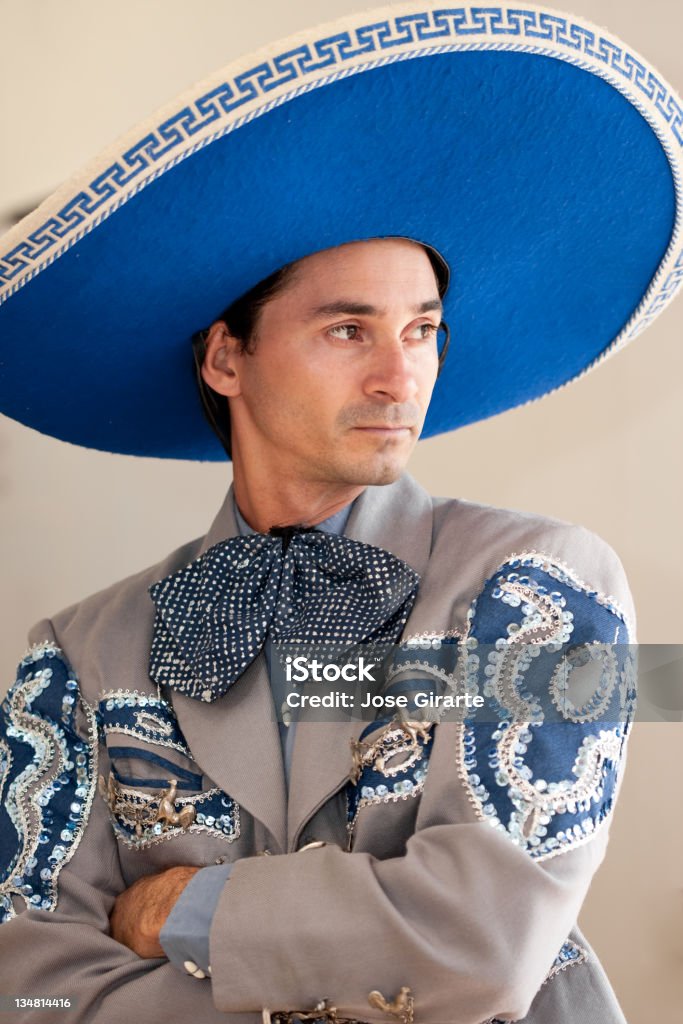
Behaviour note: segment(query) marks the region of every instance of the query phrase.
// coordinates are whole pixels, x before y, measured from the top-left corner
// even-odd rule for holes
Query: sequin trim
[[[576,571],[559,559],[534,549],[530,549],[519,553],[512,553],[501,563],[496,572],[500,572],[505,566],[515,567],[519,565],[526,567],[532,566],[540,568],[557,580],[565,583],[574,589],[584,593],[617,615],[626,625],[629,637],[636,636],[633,624],[623,608],[615,598],[596,589],[582,579]]]
[[[12,762],[12,757],[10,748],[6,741],[0,738],[0,804],[2,803],[5,784],[8,778]]]
[[[580,723],[599,719],[607,710],[612,700],[613,694],[620,677],[616,654],[610,645],[595,643],[569,649],[565,653],[563,660],[554,670],[550,683],[550,693],[552,702],[563,718],[570,721]],[[601,676],[599,684],[589,698],[577,707],[573,702],[569,692],[570,680],[574,670],[584,667],[592,661],[598,661],[601,666]],[[626,694],[621,695],[626,699]]]
[[[464,638],[463,631],[455,627],[443,631],[425,631],[420,633],[408,635],[401,640],[401,645],[408,650],[421,649],[428,649],[432,646],[439,645],[442,640],[459,640]]]
[[[369,805],[394,802],[418,796],[423,790],[429,764],[429,758],[433,741],[433,733],[426,739],[418,737],[411,743],[405,730],[392,722],[382,728],[376,737],[366,745],[360,758],[358,781],[347,784],[347,830],[350,849],[356,823],[361,809]]]
[[[457,769],[477,817],[506,834],[535,859],[546,859],[590,840],[611,811],[620,779],[619,766],[632,712],[635,674],[632,655],[626,645],[625,619],[615,602],[582,583],[563,566],[534,551],[505,561],[486,583],[468,613],[466,674],[474,688],[477,675],[488,712],[488,722],[470,716],[459,731]],[[600,666],[600,679],[591,696],[577,707],[566,697],[572,671],[593,661]],[[558,722],[547,715],[552,702],[560,713]]]
[[[571,967],[587,962],[589,958],[587,950],[572,940],[567,940],[561,948],[552,965],[548,974],[542,983],[541,988],[545,985],[555,976],[560,972],[564,971]],[[508,1019],[496,1018],[490,1018],[482,1024],[515,1024]]]
[[[438,724],[446,714],[452,720],[464,719],[467,713],[466,706],[457,703],[457,697],[464,696],[474,697],[478,694],[477,673],[467,672],[467,660],[458,656],[453,673],[449,672],[427,661],[412,660],[403,662],[396,659],[393,666],[387,673],[387,684],[402,682],[415,684],[412,688],[415,693],[422,691],[421,683],[438,680],[445,685],[435,694],[436,705],[412,710],[422,721],[428,720]]]
[[[589,958],[588,951],[583,947],[574,941],[568,939],[563,945],[554,961],[546,978],[543,983],[545,985],[555,976],[559,973],[566,970],[571,967],[587,962]]]
[[[53,642],[43,642],[30,649],[20,664],[16,681],[2,705],[0,716],[4,729],[0,770],[0,920],[6,921],[17,915],[13,899],[21,898],[28,908],[55,911],[58,898],[57,882],[60,871],[76,852],[89,816],[97,773],[97,726],[95,713],[80,697],[77,679],[60,650]],[[79,734],[76,722],[79,706],[87,719],[88,735],[84,741]]]
[[[196,795],[177,797],[175,802],[179,810],[189,806],[195,808],[195,817],[193,823],[186,827],[172,825],[165,821],[158,820],[161,797],[161,793],[154,794],[121,784],[111,776],[107,788],[100,783],[101,792],[109,808],[113,829],[117,838],[131,849],[140,850],[186,833],[203,833],[231,843],[240,836],[240,821],[239,804],[216,787]]]
[[[179,728],[175,714],[171,705],[161,697],[134,689],[130,690],[119,689],[102,692],[99,703],[99,714],[103,735],[121,734],[133,737],[143,742],[176,750],[189,759],[193,760],[188,746]]]
[[[470,648],[478,643],[455,629],[416,638],[418,643],[403,642],[397,650],[386,676],[386,692],[391,692],[398,682],[405,693],[407,684],[415,684],[410,687],[414,694],[424,690],[427,682],[435,703],[420,707],[412,707],[410,716],[438,723],[447,715],[449,720],[462,721],[467,714],[467,697],[471,700],[479,694],[478,659],[469,657]],[[423,652],[423,657],[415,657],[418,652]]]
[[[217,788],[188,796],[177,796],[175,802],[179,810],[187,806],[195,807],[196,815],[192,824],[185,827],[172,825],[157,818],[162,792],[145,792],[134,785],[127,785],[111,777],[108,783],[101,779],[100,790],[108,805],[114,831],[118,839],[131,849],[140,850],[188,832],[208,834],[223,841],[232,842],[240,836],[240,816],[237,802]],[[194,759],[181,731],[171,704],[159,696],[135,689],[117,689],[101,693],[99,704],[99,715],[103,735],[120,734],[131,736],[148,746],[171,748],[181,753],[194,765]],[[142,747],[136,754],[142,759],[153,759]],[[178,778],[184,780],[188,771],[177,766]],[[144,780],[140,779],[137,786],[144,785]]]

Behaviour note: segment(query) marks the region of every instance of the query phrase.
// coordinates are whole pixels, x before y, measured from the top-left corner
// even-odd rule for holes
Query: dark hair
[[[283,291],[295,274],[301,259],[284,265],[276,271],[259,282],[232,302],[213,322],[223,321],[231,335],[239,341],[242,351],[248,351],[255,337],[261,310],[266,303]],[[231,425],[228,399],[216,392],[205,382],[201,372],[206,352],[206,344],[209,328],[195,332],[192,339],[195,373],[200,399],[205,416],[230,459],[231,455]],[[443,298],[449,286],[450,272],[448,265],[438,251],[423,243],[418,243],[426,251],[436,278],[439,296]],[[443,319],[439,328],[445,333],[445,340],[439,356],[438,374],[441,372],[450,341],[450,330]]]

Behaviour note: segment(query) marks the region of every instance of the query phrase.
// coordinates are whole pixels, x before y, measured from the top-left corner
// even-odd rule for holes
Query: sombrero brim
[[[453,276],[445,313],[455,340],[437,385],[423,436],[434,435],[528,402],[575,378],[640,333],[674,295],[683,273],[679,236],[682,112],[676,95],[637,54],[583,20],[518,4],[460,5],[452,10],[424,2],[357,14],[231,65],[142,125],[65,186],[6,236],[0,263],[1,411],[44,433],[89,447],[124,453],[195,459],[225,458],[203,418],[192,380],[191,336],[248,288],[286,262],[355,239],[397,235],[428,241],[450,262]]]

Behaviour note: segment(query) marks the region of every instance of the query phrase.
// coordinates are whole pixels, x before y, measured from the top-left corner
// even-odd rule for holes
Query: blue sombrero
[[[447,259],[454,274],[444,313],[456,337],[432,401],[423,436],[434,435],[530,401],[579,376],[639,334],[672,298],[683,276],[680,236],[683,111],[676,94],[638,54],[582,19],[517,3],[445,5],[427,1],[358,14],[295,37],[228,66],[136,129],[58,191],[6,236],[0,249],[0,409],[39,431],[88,447],[131,454],[197,459],[226,457],[205,421],[194,387],[190,338],[238,296],[286,262],[343,242],[380,236],[404,235],[431,244]]]

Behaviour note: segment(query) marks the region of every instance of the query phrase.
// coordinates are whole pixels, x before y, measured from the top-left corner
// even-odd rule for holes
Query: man
[[[425,249],[408,240],[386,239],[352,244],[306,257],[292,270],[284,287],[264,304],[252,335],[244,340],[232,336],[223,320],[213,325],[208,337],[202,375],[213,391],[230,398],[231,441],[234,503],[242,520],[262,534],[279,525],[304,522],[313,526],[345,513],[367,486],[393,483],[400,475],[420,433],[436,376],[438,360],[436,338],[441,319],[440,289]],[[158,933],[193,869],[170,869],[170,874],[146,879],[117,899],[113,934],[143,956],[163,955]]]
[[[93,636],[108,683],[99,705],[113,772],[105,795],[116,831],[107,828],[104,803],[96,797],[72,867],[80,879],[60,944],[45,927],[43,948],[30,910],[7,924],[15,950],[31,946],[42,961],[50,989],[64,983],[61,969],[49,974],[56,945],[70,962],[87,954],[95,919],[100,918],[98,972],[127,978],[127,984],[74,988],[91,1014],[103,996],[102,1013],[119,1016],[134,998],[161,1020],[158,985],[175,987],[153,977],[174,968],[140,971],[140,960],[166,956],[160,933],[185,886],[198,874],[200,900],[190,901],[166,940],[181,949],[177,965],[204,981],[210,965],[191,958],[203,942],[197,932],[183,950],[183,930],[192,914],[213,927],[212,982],[189,996],[202,1013],[222,1011],[309,1010],[328,995],[346,1016],[374,1019],[362,1004],[376,988],[390,1004],[404,986],[416,994],[418,1020],[522,1018],[547,974],[585,961],[602,1019],[620,1019],[616,1005],[584,941],[567,938],[604,845],[604,832],[567,839],[565,852],[540,867],[469,807],[478,787],[458,782],[457,723],[441,723],[444,740],[420,759],[436,777],[433,793],[415,784],[410,801],[393,798],[357,814],[353,854],[345,853],[345,799],[368,783],[372,759],[354,784],[348,781],[352,766],[349,724],[308,722],[291,756],[287,831],[275,726],[266,712],[268,687],[254,678],[247,703],[231,688],[212,707],[175,693],[172,708],[144,678],[137,667],[140,614],[149,620],[147,585],[197,555],[196,544],[153,570],[37,627],[34,639],[78,650]],[[310,256],[295,266],[283,288],[263,305],[250,338],[236,339],[221,320],[209,330],[202,376],[214,391],[229,397],[235,486],[201,550],[207,552],[240,521],[260,533],[294,522],[317,526],[353,509],[356,538],[381,542],[421,574],[420,591],[406,631],[474,633],[465,613],[481,593],[482,576],[493,580],[524,552],[534,552],[539,581],[576,589],[575,610],[591,622],[581,642],[607,640],[606,623],[624,641],[632,618],[630,599],[618,562],[602,542],[575,527],[454,502],[435,506],[402,472],[422,426],[439,365],[436,338],[441,319],[440,288],[425,248],[405,239],[382,239],[350,244]],[[159,816],[151,827],[137,809],[159,809],[158,773],[191,781],[200,766],[220,787],[228,818],[229,858],[239,869],[226,884],[224,870],[208,866],[225,843],[213,837],[202,846],[191,840],[199,815],[184,825]],[[601,797],[616,781],[621,743],[612,736],[591,777],[579,780],[598,822],[610,804]],[[91,842],[97,850],[85,905],[81,862]],[[32,660],[43,667],[60,658],[56,649],[38,646]],[[172,604],[159,604],[155,637],[171,623]],[[116,881],[104,880],[114,863],[115,834],[122,843]],[[220,904],[210,916],[205,904],[218,876]],[[94,668],[83,650],[77,676],[92,679]],[[194,805],[171,797],[171,817]],[[131,700],[144,710],[126,725]],[[67,868],[57,883],[68,899]],[[463,557],[476,537],[477,558]],[[106,936],[106,916],[113,904],[111,933]],[[103,817],[100,835],[92,819]]]
[[[229,323],[240,293],[233,281],[230,308],[208,330],[200,371],[218,409],[228,405],[235,485],[208,534],[150,569],[38,625],[4,712],[7,848],[3,880],[2,979],[24,993],[37,984],[29,948],[46,992],[73,1000],[73,1019],[183,1019],[254,1021],[263,1015],[464,1023],[497,1019],[624,1020],[598,962],[573,924],[602,854],[623,758],[625,723],[611,713],[630,693],[629,663],[617,647],[633,641],[633,611],[621,567],[608,546],[586,531],[547,519],[429,497],[402,472],[424,422],[439,364],[437,341],[445,292],[442,261],[426,246],[390,231],[369,237],[341,229],[346,239],[297,257],[262,301],[248,332]],[[458,662],[446,685],[477,693],[508,715],[431,723],[298,720],[292,728],[277,722],[274,642],[457,641]],[[587,660],[599,664],[599,681],[580,697],[568,690],[567,675]],[[400,676],[443,676],[408,644]],[[551,721],[540,695],[549,696],[562,721]]]

